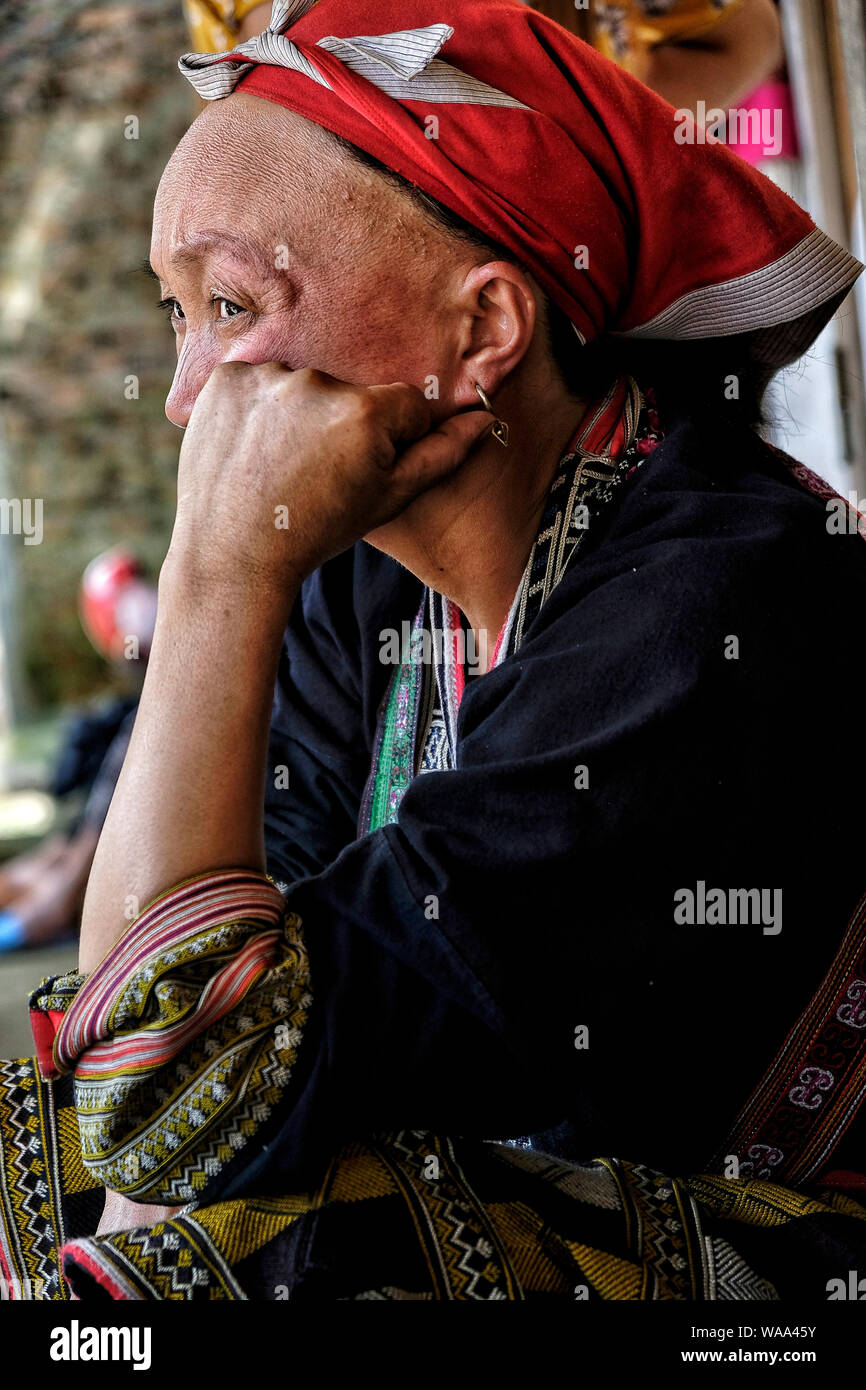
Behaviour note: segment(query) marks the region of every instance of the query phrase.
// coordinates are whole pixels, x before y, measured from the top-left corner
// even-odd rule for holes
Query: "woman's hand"
[[[276,363],[253,365],[237,362],[218,365],[197,399],[180,453],[177,515],[167,564],[180,558],[185,576],[281,594],[296,585],[320,564],[403,511],[416,496],[453,473],[492,424],[491,415],[482,409],[458,414],[433,427],[431,404],[418,388],[404,383],[358,388],[312,369],[292,371]]]

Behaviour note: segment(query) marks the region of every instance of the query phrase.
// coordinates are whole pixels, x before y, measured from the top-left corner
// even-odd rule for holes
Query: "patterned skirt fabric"
[[[866,1207],[839,1193],[800,1194],[766,1182],[707,1175],[678,1180],[638,1164],[607,1160],[577,1166],[505,1144],[452,1141],[414,1130],[344,1147],[333,1159],[316,1191],[189,1206],[169,1222],[94,1238],[104,1191],[83,1163],[70,1077],[44,1081],[33,1059],[0,1063],[0,1253],[8,1295],[14,1299],[222,1300],[623,1300],[774,1300],[802,1297],[825,1301],[832,1283],[866,1264]]]

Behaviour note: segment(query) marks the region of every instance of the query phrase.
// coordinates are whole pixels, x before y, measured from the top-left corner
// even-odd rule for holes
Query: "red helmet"
[[[84,629],[96,649],[110,661],[131,660],[146,660],[149,654],[155,624],[157,597],[156,588],[144,579],[139,561],[133,553],[122,546],[116,546],[94,558],[85,569],[79,595],[79,612]]]

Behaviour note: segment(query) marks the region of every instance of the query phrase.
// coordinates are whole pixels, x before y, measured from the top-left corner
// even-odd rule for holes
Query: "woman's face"
[[[292,368],[313,367],[362,386],[404,380],[428,390],[443,418],[459,408],[477,403],[469,372],[461,370],[461,354],[468,345],[463,281],[478,259],[440,234],[399,190],[347,157],[317,125],[260,99],[239,93],[210,105],[187,133],[166,168],[156,198],[151,259],[175,334],[178,362],[165,410],[170,420],[184,428],[198,395],[217,363],[279,361]]]

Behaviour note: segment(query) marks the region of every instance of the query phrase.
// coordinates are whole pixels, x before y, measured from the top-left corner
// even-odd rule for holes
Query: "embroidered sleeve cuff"
[[[248,870],[228,870],[202,875],[174,887],[149,904],[93,974],[45,981],[34,997],[34,1027],[44,1076],[74,1071],[76,1101],[85,1167],[104,1185],[132,1197],[172,1204],[197,1199],[206,1183],[242,1150],[285,1092],[311,1002],[306,954],[297,915],[287,911],[283,897],[270,878]]]

